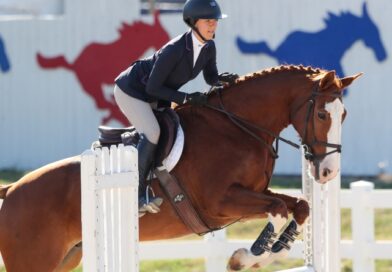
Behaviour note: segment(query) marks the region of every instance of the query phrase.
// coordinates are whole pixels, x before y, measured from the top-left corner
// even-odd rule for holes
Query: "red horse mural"
[[[103,85],[112,85],[116,76],[133,62],[143,56],[146,51],[151,48],[158,49],[171,39],[159,21],[159,12],[154,12],[154,21],[152,25],[137,21],[131,24],[123,23],[119,30],[120,38],[109,44],[92,43],[86,46],[73,63],[68,62],[63,55],[52,57],[46,57],[37,52],[37,61],[41,67],[47,69],[64,68],[73,71],[76,75],[83,89],[88,95],[94,99],[97,109],[102,110],[108,110],[109,114],[101,120],[103,125],[112,120],[116,120],[126,126],[129,125],[127,120],[120,111],[114,101],[113,96],[109,101],[104,94]]]

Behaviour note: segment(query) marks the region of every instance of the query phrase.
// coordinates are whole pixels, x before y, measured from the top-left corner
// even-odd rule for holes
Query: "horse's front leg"
[[[277,236],[280,232],[282,228],[286,223],[288,218],[288,210],[285,202],[278,198],[255,192],[239,186],[233,186],[228,190],[224,200],[220,202],[219,213],[227,216],[234,217],[253,218],[268,215],[269,221],[264,229],[253,245],[250,250],[243,248],[235,251],[230,259],[227,267],[229,271],[239,271],[254,266],[260,266],[268,262],[271,252],[271,247],[277,240]]]
[[[294,218],[297,223],[301,226],[305,223],[309,216],[309,212],[310,210],[308,202],[304,199],[294,197],[287,195],[274,192],[268,189],[264,192],[264,193],[269,196],[280,199],[285,202],[289,212],[292,213]]]
[[[287,256],[292,244],[303,229],[304,226],[309,216],[309,210],[310,210],[308,202],[306,200],[293,197],[286,195],[273,192],[271,190],[267,189],[264,193],[268,196],[280,199],[285,203],[287,207],[289,212],[293,214],[294,219],[289,223],[285,229],[280,235],[276,242],[272,245],[271,254],[268,259],[266,259],[260,262],[253,266],[255,267],[265,266],[277,259],[285,258]]]

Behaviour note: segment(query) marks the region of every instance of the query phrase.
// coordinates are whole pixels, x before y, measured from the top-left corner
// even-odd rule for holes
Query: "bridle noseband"
[[[301,140],[301,144],[304,148],[305,159],[312,162],[316,167],[316,178],[319,179],[319,163],[327,156],[334,153],[341,153],[342,145],[320,141],[316,138],[315,129],[315,120],[313,116],[312,125],[313,137],[312,141],[308,144],[305,143],[308,133],[308,124],[312,114],[314,117],[315,104],[317,96],[326,96],[338,98],[342,97],[341,92],[331,93],[323,93],[318,91],[319,82],[317,81],[313,90],[310,98],[305,101],[294,113],[295,116],[307,101],[308,105],[305,121],[304,135]],[[220,108],[207,104],[206,107],[224,114],[239,128],[268,148],[269,152],[274,159],[278,159],[278,144],[280,140],[292,146],[298,150],[301,146],[278,135],[277,135],[270,131],[254,124],[226,110],[226,109],[223,103],[222,94],[222,86],[215,87],[213,86],[209,93],[216,92],[218,96],[220,104]],[[275,148],[271,145],[253,131],[251,130],[255,130],[263,132],[274,138],[275,142]],[[317,145],[321,145],[327,147],[334,148],[334,150],[320,154],[315,154],[313,148]]]

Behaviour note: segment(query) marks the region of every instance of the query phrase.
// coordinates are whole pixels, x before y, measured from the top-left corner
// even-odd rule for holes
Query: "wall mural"
[[[114,80],[118,74],[129,66],[133,62],[142,57],[148,49],[153,48],[157,50],[169,41],[169,35],[162,26],[159,19],[159,13],[154,13],[154,23],[151,25],[140,21],[136,21],[131,24],[123,23],[119,30],[120,38],[109,44],[91,43],[85,47],[73,63],[68,62],[63,55],[52,57],[47,57],[37,52],[37,61],[42,68],[49,69],[64,68],[75,73],[80,84],[85,93],[95,101],[96,108],[100,110],[108,110],[109,114],[101,120],[103,125],[112,120],[116,120],[126,126],[130,124],[120,111],[114,100],[113,95],[109,101],[104,94],[103,85],[110,85],[114,84]]]
[[[339,15],[328,13],[328,17],[324,20],[326,28],[314,33],[299,31],[295,31],[289,34],[285,39],[276,49],[271,49],[268,45],[267,41],[252,42],[248,42],[238,36],[237,39],[237,45],[240,51],[245,54],[265,54],[276,59],[279,64],[300,64],[320,67],[329,70],[335,70],[340,77],[344,77],[345,75],[341,62],[345,52],[350,49],[353,44],[359,40],[363,41],[366,47],[373,51],[376,58],[379,62],[386,60],[387,53],[382,42],[378,27],[373,21],[368,13],[366,3],[363,3],[362,16],[358,17],[349,12],[344,12]]]
[[[9,60],[7,56],[5,45],[5,44],[1,36],[0,37],[0,70],[4,73],[8,72],[11,68],[11,66]]]

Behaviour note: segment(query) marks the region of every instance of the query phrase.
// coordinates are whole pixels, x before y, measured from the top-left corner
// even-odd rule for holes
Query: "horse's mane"
[[[131,23],[130,24],[125,22],[122,23],[119,29],[118,28],[119,33],[123,33],[127,31],[137,32],[136,31],[136,30],[146,26],[148,25],[142,21],[135,21]]]
[[[268,68],[248,74],[243,76],[238,79],[237,79],[235,83],[231,85],[227,85],[223,88],[227,88],[236,85],[259,78],[266,77],[275,74],[283,72],[295,72],[309,74],[319,74],[327,72],[327,71],[319,68],[315,68],[310,66],[296,65],[279,65],[281,66],[272,67]]]
[[[328,17],[324,19],[324,21],[327,26],[328,27],[332,27],[337,25],[341,23],[342,20],[347,20],[350,16],[350,18],[355,17],[352,13],[348,12],[343,12],[339,15],[334,14],[330,12],[328,12]]]

